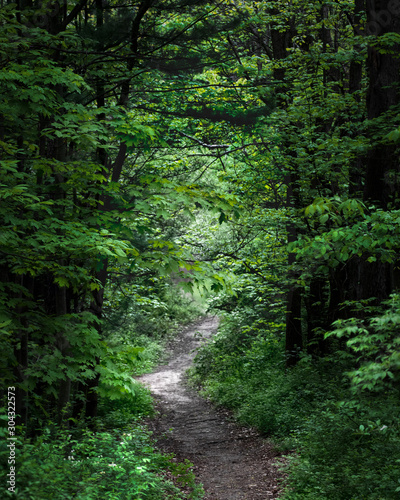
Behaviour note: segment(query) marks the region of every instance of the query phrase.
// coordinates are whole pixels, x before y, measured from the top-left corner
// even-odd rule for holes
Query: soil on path
[[[216,409],[185,384],[185,372],[191,365],[197,348],[217,331],[218,318],[209,316],[184,329],[171,345],[171,352],[168,364],[160,367],[153,373],[142,376],[138,379],[150,388],[156,400],[159,416],[150,423],[159,447],[164,451],[175,454],[179,461],[187,459],[194,464],[193,468],[197,479],[204,487],[206,500],[266,500],[278,498],[280,473],[276,462],[278,455],[269,442],[264,440],[253,430],[237,426],[229,417],[229,413]]]

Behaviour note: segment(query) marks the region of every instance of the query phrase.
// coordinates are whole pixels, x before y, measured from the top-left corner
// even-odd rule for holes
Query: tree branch
[[[202,146],[209,149],[228,148],[231,146],[227,144],[208,144],[200,140],[181,131],[177,130],[176,130],[178,133],[196,142]]]

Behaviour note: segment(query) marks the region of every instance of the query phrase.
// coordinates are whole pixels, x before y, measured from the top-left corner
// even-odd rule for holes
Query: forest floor
[[[186,384],[185,372],[191,365],[197,348],[217,331],[218,318],[208,316],[185,328],[174,340],[171,344],[168,364],[159,367],[153,373],[142,376],[138,379],[149,388],[156,401],[157,417],[149,422],[158,446],[162,451],[175,454],[177,461],[183,461],[187,459],[194,464],[193,468],[198,482],[202,483],[205,491],[205,500],[265,500],[278,498],[282,476],[278,466],[279,454],[268,441],[259,436],[255,430],[238,426],[233,421],[229,411],[216,409]]]

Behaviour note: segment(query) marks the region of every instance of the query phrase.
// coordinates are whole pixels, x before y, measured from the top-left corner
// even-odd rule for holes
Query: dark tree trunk
[[[296,284],[297,274],[292,266],[288,278],[291,283],[286,298],[286,323],[285,342],[286,362],[287,366],[292,366],[296,364],[299,358],[300,351],[303,347],[303,341],[301,315],[302,307],[302,288]],[[285,31],[271,26],[271,36],[272,50],[274,59],[280,61],[286,58],[288,54],[287,50],[292,44],[292,40],[295,34],[295,22],[293,18]],[[285,183],[287,186],[287,198],[286,203],[287,207],[295,207],[299,208],[300,204],[297,188],[297,172],[290,171],[286,176]],[[277,83],[276,90],[278,107],[284,108],[288,105],[285,96],[286,85],[285,80],[285,68],[281,67],[274,69],[274,78]],[[288,243],[295,241],[297,238],[297,230],[294,222],[290,222],[287,227],[288,239]],[[295,255],[290,253],[288,257],[289,268],[295,263]],[[283,146],[290,150],[291,146],[288,144]],[[272,13],[279,14],[278,10]]]
[[[303,288],[296,283],[298,276],[298,271],[294,270],[295,258],[295,254],[289,253],[288,258],[290,287],[287,293],[286,304],[286,327],[285,342],[286,362],[287,366],[292,366],[296,364],[299,358],[300,352],[303,347],[303,340],[301,316],[302,306],[302,294]],[[287,177],[287,206],[290,207],[294,205],[298,206],[299,202],[296,189],[295,189],[297,177],[292,175]],[[288,244],[297,240],[297,231],[294,222],[289,222],[287,230],[288,234]]]
[[[58,406],[57,411],[59,424],[67,422],[68,414],[68,406],[70,402],[71,390],[71,381],[69,377],[65,376],[65,379],[60,380],[58,398]],[[67,314],[67,295],[65,287],[57,287],[56,292],[56,312],[57,316],[63,316]],[[57,340],[57,347],[64,357],[68,357],[70,353],[70,346],[69,342],[65,337],[64,332],[59,332]]]
[[[353,160],[349,170],[349,195],[355,197],[362,198],[365,163],[365,158],[360,156]],[[361,97],[358,92],[362,89],[363,62],[354,57],[350,63],[349,76],[349,93],[354,96],[355,101],[360,103]],[[355,0],[354,12],[352,20],[353,24],[354,35],[357,36],[362,33],[364,28],[362,19],[364,14],[365,4],[365,0]],[[361,46],[355,45],[354,49],[357,54],[362,50]],[[359,117],[355,116],[354,120],[355,126],[360,118]],[[356,130],[353,135],[357,134]]]
[[[327,345],[323,335],[325,331],[329,330],[329,324],[326,304],[328,303],[327,296],[327,282],[325,278],[317,276],[311,279],[309,293],[306,300],[307,316],[307,353],[318,356],[323,356],[327,351]]]
[[[18,332],[14,349],[14,355],[16,359],[16,364],[14,372],[17,381],[16,392],[16,411],[17,417],[16,421],[17,425],[22,425],[27,428],[29,413],[28,393],[19,386],[25,381],[25,372],[28,368],[29,356],[29,324],[26,315],[28,311],[27,307],[19,307],[17,311],[22,327],[20,331]],[[30,294],[34,294],[34,279],[27,275],[23,275],[22,277],[18,277],[19,282],[18,284],[24,287]],[[21,293],[18,299],[23,300],[22,294]]]
[[[303,347],[303,340],[301,320],[302,290],[300,287],[293,286],[287,294],[286,332],[285,341],[286,362],[286,366],[292,366],[296,364],[299,359],[300,353]]]
[[[374,139],[374,133],[378,132],[381,136],[385,136],[389,130],[382,130],[382,124],[371,124],[371,136],[372,146],[367,155],[364,191],[364,200],[368,203],[372,203],[385,210],[396,207],[397,202],[396,195],[399,191],[399,160],[395,144]],[[372,121],[384,118],[386,114],[397,107],[399,103],[399,88],[400,72],[399,43],[383,50],[372,42],[368,49],[368,55],[367,66],[369,82],[367,97],[367,107],[368,119]],[[363,261],[360,279],[361,298],[376,297],[379,301],[389,297],[393,281],[392,272],[391,264],[378,262],[370,263]],[[393,2],[386,0],[379,1],[367,0],[366,4],[367,14],[367,32],[376,35],[376,42],[383,35],[387,33],[400,33],[400,17],[398,9],[393,9]],[[383,120],[383,125],[391,120],[389,116]]]
[[[371,44],[368,49],[368,57],[367,64],[369,80],[369,86],[367,96],[367,105],[368,119],[373,120],[382,116],[399,103],[399,78],[400,72],[399,45],[395,44],[390,50],[382,50]],[[386,144],[377,140],[367,155],[365,184],[364,191],[364,199],[378,204],[381,208],[386,209],[392,200],[396,186],[394,180],[397,176],[392,175],[399,172],[399,161],[396,153],[396,145]],[[376,31],[376,41],[379,41],[380,36],[391,32],[400,34],[400,16],[397,9],[392,8],[393,2],[386,0],[379,1],[367,0],[367,31]]]

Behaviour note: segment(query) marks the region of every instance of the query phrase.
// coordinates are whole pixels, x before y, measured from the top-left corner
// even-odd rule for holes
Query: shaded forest
[[[230,408],[240,422],[255,427],[288,454],[283,499],[381,500],[398,498],[400,487],[400,337],[399,250],[400,246],[399,95],[400,0],[340,0],[331,2],[218,0],[86,0],[70,1],[2,0],[0,12],[0,319],[2,438],[0,450],[3,477],[15,471],[2,485],[9,498],[150,499],[202,498],[187,464],[177,464],[154,449],[141,418],[154,412],[148,392],[133,379],[162,361],[166,343],[182,325],[208,311],[220,316],[219,333],[198,352],[191,374],[192,383],[217,404]],[[161,473],[166,470],[184,481],[185,491]],[[10,455],[10,443],[17,447],[16,457]]]

